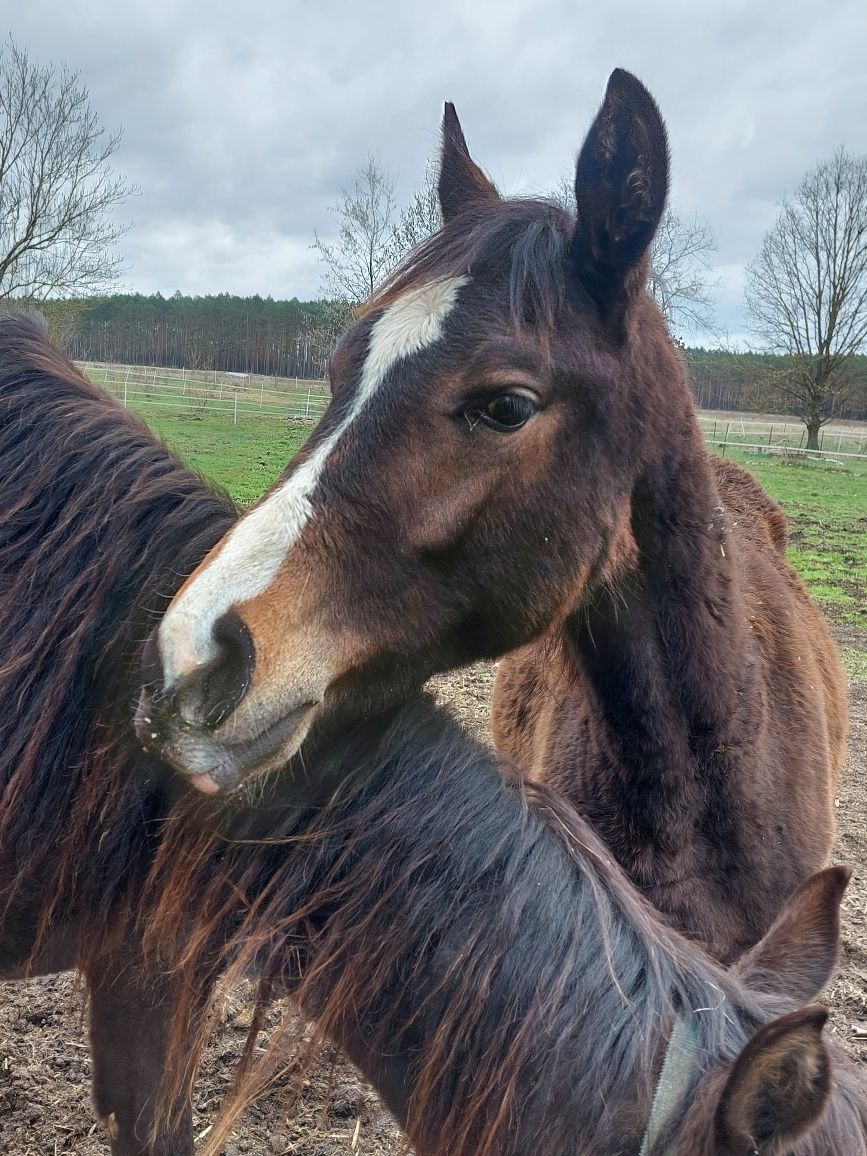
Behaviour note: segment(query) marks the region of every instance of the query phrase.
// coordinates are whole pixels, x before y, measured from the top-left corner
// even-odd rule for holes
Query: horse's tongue
[[[219,788],[210,775],[206,774],[198,774],[189,776],[189,781],[196,789],[205,794],[212,795],[219,792]]]

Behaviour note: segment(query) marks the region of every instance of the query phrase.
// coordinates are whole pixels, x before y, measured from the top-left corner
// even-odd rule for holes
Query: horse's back
[[[817,773],[824,762],[834,783],[839,776],[844,761],[847,726],[846,687],[837,649],[825,617],[786,558],[789,525],[784,513],[753,476],[737,464],[714,457],[713,462],[730,529],[736,537],[741,568],[741,582],[752,632],[758,635],[759,645],[767,661],[767,682],[783,708],[790,699],[805,729],[810,729],[810,715],[826,737],[824,753],[820,742],[816,751]]]
[[[720,491],[730,515],[746,519],[746,529],[753,529],[766,536],[769,543],[784,557],[788,542],[788,520],[783,510],[767,493],[755,477],[742,467],[727,459],[711,456],[711,461]]]

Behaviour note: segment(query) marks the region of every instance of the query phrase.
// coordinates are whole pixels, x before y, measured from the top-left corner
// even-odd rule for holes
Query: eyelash
[[[464,414],[472,430],[480,423],[498,432],[512,432],[523,427],[538,411],[538,402],[525,391],[506,390],[490,399],[485,405],[478,404],[465,408]]]

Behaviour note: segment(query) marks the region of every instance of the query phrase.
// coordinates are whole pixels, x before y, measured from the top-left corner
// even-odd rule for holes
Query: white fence
[[[867,425],[860,423],[827,425],[819,433],[819,450],[806,450],[806,429],[802,423],[794,419],[757,419],[734,414],[729,418],[712,417],[699,413],[699,422],[708,444],[718,450],[738,449],[748,453],[774,456],[794,460],[809,458],[854,465],[867,463]]]
[[[91,380],[100,384],[128,406],[144,411],[150,408],[191,412],[204,410],[209,415],[223,415],[237,423],[239,417],[268,416],[315,422],[321,417],[330,399],[328,383],[324,381],[204,370],[190,370],[160,367],[115,365],[102,363],[77,362],[78,366]]]
[[[237,424],[239,418],[264,417],[318,422],[331,398],[327,381],[201,370],[79,362],[79,367],[92,380],[104,386],[124,403],[146,412],[149,408],[221,415]],[[794,460],[809,457],[849,465],[867,465],[867,423],[831,424],[820,432],[820,449],[807,451],[805,426],[794,419],[759,419],[733,414],[729,418],[699,414],[699,422],[709,445],[723,453],[734,448],[748,453],[778,456]]]

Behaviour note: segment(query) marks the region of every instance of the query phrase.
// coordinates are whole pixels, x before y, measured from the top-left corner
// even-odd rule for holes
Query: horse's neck
[[[595,592],[572,614],[565,627],[567,650],[594,691],[596,715],[610,760],[625,774],[633,788],[639,779],[654,786],[655,797],[666,807],[681,800],[684,790],[700,788],[693,773],[725,741],[741,712],[747,648],[734,545],[726,535],[723,508],[711,464],[698,441],[698,430],[686,442],[683,454],[644,477],[634,491],[631,524],[638,554],[629,571]]]

